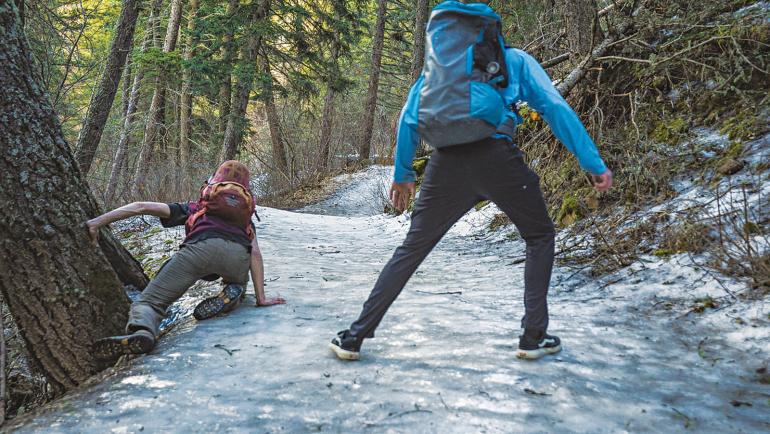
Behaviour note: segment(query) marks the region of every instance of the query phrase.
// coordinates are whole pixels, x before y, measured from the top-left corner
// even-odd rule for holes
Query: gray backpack
[[[433,8],[426,30],[426,54],[422,72],[423,80],[419,93],[418,112],[418,131],[422,139],[435,148],[467,143],[493,136],[504,121],[507,111],[500,90],[507,87],[509,79],[504,54],[505,45],[501,31],[502,26],[500,17],[490,8],[483,4],[465,4],[455,1],[446,1]]]

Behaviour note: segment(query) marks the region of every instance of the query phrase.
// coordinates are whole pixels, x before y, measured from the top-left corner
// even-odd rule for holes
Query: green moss
[[[658,249],[655,249],[652,254],[655,256],[660,257],[667,257],[672,255],[676,253],[676,252],[670,249],[662,248]]]
[[[688,122],[681,118],[674,118],[674,119],[658,123],[651,134],[651,138],[658,143],[664,143],[672,145],[678,144],[688,136],[689,127]]]
[[[513,223],[511,221],[505,213],[497,213],[490,222],[488,227],[490,231],[495,231],[500,228],[509,225]]]
[[[424,174],[427,164],[429,160],[429,157],[422,157],[424,158],[420,158],[413,160],[412,167],[418,177],[420,177]]]
[[[734,140],[722,153],[720,158],[714,158],[709,161],[708,166],[713,169],[718,169],[723,166],[727,163],[731,161],[738,160],[742,155],[744,151],[744,143],[739,140]],[[718,181],[720,177],[717,177],[716,180]]]
[[[491,202],[488,200],[484,200],[479,202],[474,206],[474,207],[477,212],[489,204]]]
[[[146,239],[158,234],[162,232],[162,228],[158,227],[153,227],[142,236],[141,237],[142,239]]]
[[[739,141],[733,141],[727,149],[724,156],[727,157],[736,159],[742,156],[744,150],[744,146],[743,142]]]
[[[557,214],[557,220],[562,226],[567,226],[585,217],[585,207],[575,194],[568,194],[563,198],[561,206]]]
[[[156,258],[149,258],[145,260],[141,260],[142,266],[145,272],[150,278],[154,278],[160,270],[163,265],[170,257],[170,256],[164,254]]]
[[[761,233],[761,229],[759,225],[757,223],[749,221],[746,221],[743,225],[743,232],[748,235],[753,235]]]
[[[757,111],[752,108],[747,108],[737,112],[722,122],[719,130],[722,134],[726,134],[730,140],[737,141],[749,141],[757,138],[758,133],[763,132],[766,128],[760,121],[757,115]],[[742,152],[742,144],[741,149]]]
[[[693,306],[691,310],[697,313],[701,313],[707,309],[714,309],[720,306],[719,305],[718,302],[711,297],[707,296],[696,300],[696,302]]]
[[[510,241],[514,241],[519,239],[520,238],[520,234],[516,231],[512,231],[507,234],[506,235],[506,239]]]

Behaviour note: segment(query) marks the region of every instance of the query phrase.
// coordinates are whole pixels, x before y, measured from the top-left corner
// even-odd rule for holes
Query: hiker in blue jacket
[[[503,47],[499,17],[486,5],[443,2],[433,10],[426,32],[426,57],[422,75],[411,88],[398,124],[394,179],[389,196],[397,210],[404,210],[415,193],[415,177],[412,162],[421,138],[434,147],[412,215],[411,226],[405,240],[382,271],[357,320],[333,339],[330,347],[340,359],[357,360],[363,339],[374,337],[374,330],[416,269],[451,226],[479,201],[490,200],[509,216],[526,243],[523,332],[519,337],[517,358],[536,359],[561,350],[560,338],[546,333],[548,325],[547,294],[554,258],[554,225],[547,212],[537,176],[527,165],[514,141],[516,125],[522,121],[513,108],[516,103],[525,102],[545,119],[555,135],[578,160],[581,167],[593,175],[595,189],[601,192],[612,187],[612,173],[605,165],[585,128],[536,60],[522,50]]]

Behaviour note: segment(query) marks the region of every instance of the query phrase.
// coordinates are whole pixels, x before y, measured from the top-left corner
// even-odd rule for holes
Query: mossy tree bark
[[[359,146],[359,160],[366,160],[370,158],[371,141],[373,133],[374,118],[377,103],[380,73],[381,68],[384,38],[387,0],[378,0],[377,20],[373,37],[372,57],[369,84],[364,108],[362,129]]]
[[[91,355],[90,344],[94,339],[122,332],[129,307],[119,276],[133,270],[136,282],[142,286],[146,281],[136,263],[107,232],[103,231],[102,247],[107,247],[114,261],[112,265],[103,251],[92,244],[83,222],[99,213],[98,206],[76,163],[37,72],[33,69],[30,51],[19,23],[19,17],[13,1],[0,0],[0,83],[4,84],[0,97],[0,200],[5,204],[4,218],[0,220],[0,288],[25,341],[32,363],[43,372],[58,392],[74,388],[99,369]]]
[[[142,0],[124,0],[113,40],[101,80],[92,97],[87,114],[78,138],[76,158],[82,174],[87,175],[91,167],[95,155],[120,82],[122,73],[128,53],[131,49],[133,42],[133,37]]]

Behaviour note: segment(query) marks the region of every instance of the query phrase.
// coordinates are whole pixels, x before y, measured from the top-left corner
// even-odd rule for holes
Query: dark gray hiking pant
[[[138,300],[132,303],[127,328],[128,334],[141,329],[150,330],[157,338],[159,325],[166,314],[166,309],[179,298],[198,280],[208,275],[215,274],[221,276],[224,283],[247,284],[250,264],[250,254],[246,247],[235,242],[217,238],[210,238],[184,246],[165,264],[140,295]]]
[[[519,149],[506,140],[489,139],[478,142],[436,150],[431,156],[412,215],[411,227],[404,241],[382,271],[358,318],[350,327],[350,335],[361,338],[370,338],[386,312],[417,268],[452,225],[479,201],[487,199],[495,203],[513,222],[526,242],[525,285],[524,295],[525,313],[522,322],[522,328],[544,332],[548,327],[547,295],[554,257],[554,226],[548,214],[539,185],[539,178],[526,164]]]

